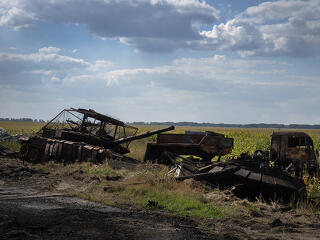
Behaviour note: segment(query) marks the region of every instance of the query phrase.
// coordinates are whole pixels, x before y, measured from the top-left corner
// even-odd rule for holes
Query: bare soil
[[[78,198],[65,195],[62,191],[58,191],[59,187],[62,190],[71,185],[54,177],[48,177],[48,173],[38,172],[21,164],[20,160],[16,159],[0,158],[0,239],[119,239],[208,239],[209,237],[198,230],[195,224],[191,219],[176,217],[163,213],[149,213],[135,210],[125,209],[125,210],[91,202]]]
[[[209,219],[201,221],[184,217],[177,217],[165,212],[157,211],[141,211],[134,209],[122,209],[95,203],[66,195],[66,190],[75,187],[80,187],[69,181],[58,176],[53,176],[48,173],[38,171],[31,167],[27,167],[18,159],[0,158],[0,239],[130,239],[270,239],[320,239],[320,215],[296,210],[286,206],[257,203],[253,205],[248,201],[238,199],[228,192],[212,191],[205,196],[209,201],[213,201],[216,205],[231,206],[241,206],[252,211],[240,211],[239,214],[231,215],[221,219]]]

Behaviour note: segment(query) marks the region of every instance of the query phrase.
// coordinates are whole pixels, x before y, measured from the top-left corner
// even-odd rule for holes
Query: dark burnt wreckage
[[[319,167],[319,152],[315,148],[311,137],[307,134],[303,132],[291,131],[279,131],[275,132],[271,135],[270,160],[274,162],[276,166],[280,167],[280,168],[290,172],[294,172],[296,177],[302,177],[304,171],[308,171],[309,175],[314,175],[317,171]]]
[[[107,158],[119,159],[124,158],[123,154],[130,153],[129,146],[131,141],[148,137],[154,134],[172,130],[173,126],[136,135],[139,129],[115,118],[97,112],[91,109],[80,109],[71,108],[63,110],[49,122],[34,136],[20,139],[21,145],[20,155],[23,160],[36,163],[52,160],[67,163],[87,161],[98,163],[103,161]]]
[[[158,134],[157,143],[148,143],[145,159],[166,164],[172,167],[169,173],[179,181],[191,178],[201,181],[213,186],[222,189],[231,189],[237,195],[241,197],[247,197],[254,199],[260,196],[267,200],[274,199],[280,199],[285,201],[289,201],[293,198],[298,199],[302,199],[306,197],[306,188],[302,178],[303,172],[308,171],[311,175],[317,171],[319,167],[318,160],[318,153],[314,148],[312,140],[305,132],[278,132],[274,132],[271,137],[270,151],[257,150],[252,156],[244,152],[237,158],[228,158],[221,162],[220,160],[221,156],[231,153],[233,146],[233,139],[225,138],[224,135],[211,132],[186,132],[186,134]],[[218,156],[217,161],[210,161],[214,156]]]
[[[203,132],[195,131],[186,131],[185,134],[157,134],[157,143],[148,143],[145,155],[145,161],[159,162],[160,163],[170,161],[170,156],[168,156],[168,153],[176,155],[190,155],[197,156],[202,158],[203,162],[207,162],[211,160],[214,156],[219,156],[219,160],[223,156],[232,152],[233,146],[233,138],[226,138],[223,134],[217,133],[210,131]]]
[[[125,154],[130,152],[129,147],[131,141],[147,137],[158,133],[156,142],[147,144],[144,161],[153,163],[169,165],[169,174],[179,181],[191,178],[221,189],[230,189],[237,195],[241,197],[255,198],[261,196],[266,199],[279,199],[290,202],[292,198],[299,199],[306,197],[306,188],[302,178],[304,171],[313,174],[319,170],[318,152],[314,147],[311,137],[302,132],[274,132],[271,136],[270,151],[257,150],[252,156],[245,152],[236,158],[226,158],[221,161],[222,157],[232,152],[234,144],[233,138],[226,137],[222,134],[208,131],[204,132],[187,131],[183,134],[162,133],[174,129],[173,126],[153,131],[137,134],[138,129],[110,116],[98,113],[92,109],[65,109],[49,122],[34,136],[20,139],[21,143],[20,158],[30,162],[39,163],[51,160],[66,163],[81,162],[88,161],[98,163],[106,161],[111,165],[115,163],[115,167],[127,167],[132,163],[135,167],[142,162],[126,157]]]

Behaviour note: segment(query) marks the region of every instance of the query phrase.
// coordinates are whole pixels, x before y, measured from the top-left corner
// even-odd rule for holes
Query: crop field
[[[200,127],[176,127],[175,130],[169,132],[172,133],[183,133],[187,130],[194,131],[213,131],[224,134],[227,137],[234,138],[234,148],[231,154],[224,157],[233,157],[239,156],[240,153],[247,152],[251,154],[258,149],[266,151],[270,149],[270,136],[273,131],[277,131],[279,129],[254,129],[232,128],[222,128]],[[11,134],[19,134],[30,135],[34,134],[41,129],[44,123],[23,122],[0,122],[0,126],[7,130]],[[133,141],[130,146],[131,153],[128,155],[139,160],[142,160],[143,158],[147,142],[156,142],[156,136],[151,136],[151,137],[144,139]],[[307,133],[312,137],[314,144],[315,148],[320,150],[320,130],[295,130],[293,131],[303,131]],[[164,127],[162,126],[136,125],[139,129],[138,133],[142,133],[144,132],[159,129]]]
[[[201,127],[176,127],[175,130],[169,132],[172,133],[183,133],[187,130],[194,131],[212,131],[223,134],[227,137],[234,138],[234,148],[231,154],[227,155],[225,157],[234,157],[238,156],[244,152],[253,153],[258,149],[266,151],[270,149],[270,136],[273,131],[278,131],[278,129],[255,129],[233,128],[223,128]],[[132,142],[131,156],[138,159],[142,159],[144,154],[145,148],[144,143],[154,141],[157,139],[154,137],[149,137],[151,138],[139,140],[141,141]],[[320,149],[320,130],[298,130],[294,129],[294,131],[303,131],[307,133],[312,137],[314,144],[315,148]],[[158,129],[164,126],[154,126],[138,125],[139,133],[152,130]]]
[[[0,127],[4,128],[8,133],[13,134],[24,134],[29,135],[34,134],[41,129],[44,125],[44,123],[25,122],[4,121],[3,121],[0,121]]]

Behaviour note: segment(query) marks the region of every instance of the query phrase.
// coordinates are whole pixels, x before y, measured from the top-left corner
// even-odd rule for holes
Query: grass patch
[[[52,174],[58,174],[62,176],[66,176],[71,175],[76,172],[82,171],[82,175],[85,176],[85,182],[90,183],[90,176],[100,176],[101,181],[94,184],[88,184],[85,192],[79,188],[73,189],[70,195],[82,198],[91,201],[97,202],[111,206],[128,206],[144,210],[165,210],[176,215],[195,217],[200,219],[217,218],[221,218],[229,214],[233,214],[234,209],[229,207],[217,207],[212,203],[207,201],[204,196],[204,190],[201,184],[195,181],[177,182],[175,179],[166,177],[167,168],[156,165],[146,165],[137,171],[128,173],[126,170],[113,170],[105,165],[95,165],[87,163],[75,164],[68,165],[64,167],[60,164],[51,163],[50,166],[44,166],[43,168],[51,171]],[[121,181],[110,181],[105,178],[106,175],[120,175],[124,177]],[[106,192],[103,188],[107,186],[109,187]]]
[[[173,179],[166,176],[167,168],[160,169],[151,165],[146,165],[142,171],[138,172],[132,177],[127,179],[125,183],[115,185],[107,192],[116,196],[117,199],[121,199],[121,203],[130,205],[140,209],[161,209],[166,210],[174,214],[202,218],[219,218],[223,217],[227,214],[231,214],[232,209],[225,207],[217,207],[213,204],[206,201],[203,195],[203,189],[200,184],[195,184],[192,182],[178,182]]]
[[[101,164],[97,165],[90,163],[81,163],[78,167],[80,171],[81,171],[85,174],[99,176],[113,176],[117,174],[112,168],[105,164]]]
[[[8,148],[12,151],[20,151],[21,144],[19,142],[11,141],[5,141],[1,142],[1,144],[2,145]]]
[[[69,164],[65,166],[61,163],[51,162],[49,162],[45,164],[39,164],[25,163],[27,164],[34,167],[39,170],[47,172],[49,172],[53,175],[60,176],[71,176],[75,174],[75,173],[80,174],[86,177],[92,177],[94,176],[99,177],[103,179],[107,176],[111,177],[116,176],[120,176],[118,175],[125,176],[128,172],[125,170],[115,171],[105,163],[96,165],[97,164],[89,163],[90,162],[77,163]]]
[[[220,218],[224,216],[228,212],[226,208],[216,207],[211,203],[205,203],[201,201],[199,196],[190,197],[183,194],[176,194],[172,192],[166,191],[160,191],[157,189],[153,189],[146,185],[141,187],[134,187],[116,188],[114,193],[118,193],[121,197],[125,198],[130,199],[131,204],[137,207],[142,208],[151,207],[149,202],[156,203],[156,208],[168,210],[170,212],[179,215],[196,217],[203,218]]]
[[[316,210],[320,211],[319,210],[320,204],[320,181],[319,177],[305,177],[304,179],[306,186],[308,198],[315,206]]]

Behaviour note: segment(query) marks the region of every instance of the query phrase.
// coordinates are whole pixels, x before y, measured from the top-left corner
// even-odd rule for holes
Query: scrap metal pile
[[[223,162],[205,163],[191,157],[185,158],[180,162],[176,163],[169,173],[173,174],[177,180],[181,181],[187,179],[192,178],[223,190],[226,189],[231,189],[234,194],[241,198],[246,197],[250,199],[255,199],[260,196],[267,200],[274,199],[281,199],[288,202],[292,197],[299,198],[306,198],[306,190],[305,185],[302,179],[293,177],[279,168],[270,166],[267,160],[260,151],[257,151],[254,155],[243,154],[235,159],[230,159]]]
[[[246,153],[241,154],[237,159],[228,159],[224,162],[220,162],[221,156],[231,153],[233,146],[233,139],[225,138],[224,135],[212,132],[192,132],[188,131],[184,134],[158,134],[157,143],[148,143],[145,160],[153,162],[163,163],[172,167],[169,173],[174,175],[177,180],[184,180],[190,178],[201,181],[221,189],[231,188],[235,194],[241,197],[248,197],[254,199],[260,195],[265,199],[280,199],[285,201],[289,201],[293,198],[297,199],[306,197],[306,188],[302,176],[303,171],[308,171],[310,175],[314,174],[319,168],[318,161],[318,152],[314,148],[312,140],[308,135],[302,132],[274,132],[271,137],[271,153],[258,150],[251,156]],[[209,161],[215,156],[218,156],[217,162],[213,162]],[[182,155],[194,155],[185,157]],[[296,177],[291,176],[294,172]]]

